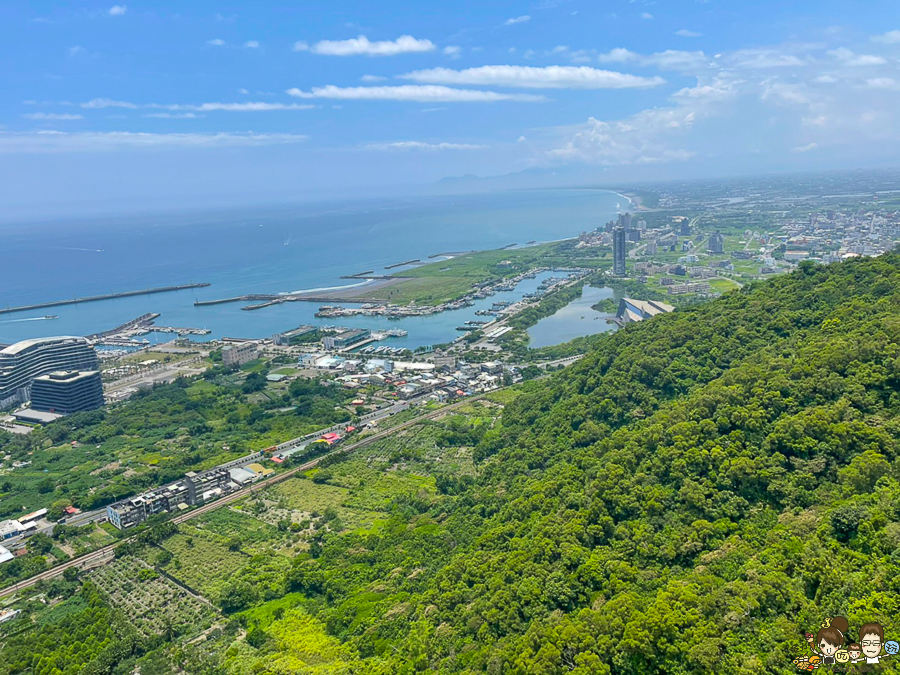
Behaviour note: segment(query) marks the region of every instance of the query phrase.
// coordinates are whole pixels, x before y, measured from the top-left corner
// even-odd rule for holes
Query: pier
[[[160,316],[160,313],[147,313],[115,328],[86,336],[87,340],[94,340],[98,341],[108,338],[117,336],[123,333],[150,327],[154,320]]]
[[[188,284],[121,292],[56,301],[13,307],[0,308],[0,314],[28,311],[59,306],[105,300],[159,293],[206,287],[210,286],[209,282]]]

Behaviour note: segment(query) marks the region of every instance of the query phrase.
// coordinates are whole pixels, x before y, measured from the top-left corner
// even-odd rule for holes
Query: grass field
[[[484,251],[467,253],[448,259],[442,259],[399,273],[406,280],[385,288],[363,291],[356,297],[386,299],[393,303],[405,305],[411,302],[424,305],[434,305],[458,299],[470,292],[475,284],[514,275],[536,266],[549,264],[546,257],[559,245],[555,244],[544,244],[521,249]],[[498,267],[500,261],[510,261],[513,265]]]
[[[226,540],[236,536],[240,541],[242,551],[252,554],[279,548],[285,538],[285,534],[277,529],[274,525],[248,514],[239,512],[230,508],[220,508],[212,511],[192,523],[194,527],[201,532],[210,533]]]
[[[710,279],[709,282],[713,291],[722,293],[740,288],[740,285],[729,279],[720,278],[718,279]]]

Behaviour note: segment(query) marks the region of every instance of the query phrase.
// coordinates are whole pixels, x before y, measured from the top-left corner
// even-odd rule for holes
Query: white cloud
[[[883,65],[888,62],[882,57],[874,55],[858,54],[847,48],[843,47],[826,52],[828,55],[833,57],[839,61],[842,65],[854,67],[863,66],[872,66]]]
[[[900,90],[900,84],[894,79],[890,77],[869,78],[866,82],[867,86],[874,89],[891,90]]]
[[[108,12],[110,16],[121,16],[125,14],[128,6],[122,5],[114,5],[109,8]]]
[[[640,17],[645,20],[652,20],[654,17],[651,13],[647,12],[643,12]]]
[[[818,148],[818,144],[814,142],[807,145],[792,148],[792,152],[799,153],[805,153],[810,152]]]
[[[400,142],[367,144],[364,149],[387,151],[400,151],[419,150],[432,151],[455,150],[479,150],[488,147],[483,145],[451,143],[446,142],[436,143],[431,143],[416,141],[400,141]]]
[[[70,47],[67,51],[69,57],[73,57],[82,54],[86,52],[85,48],[79,45],[75,45],[77,46]]]
[[[883,34],[871,37],[871,41],[878,42],[888,44],[895,44],[900,43],[900,30],[892,30]]]
[[[598,60],[602,63],[623,63],[637,60],[641,58],[641,55],[624,48],[612,48],[609,52],[598,55]]]
[[[216,39],[211,39],[206,42],[207,46],[223,46],[225,45],[225,41],[223,39],[219,38],[214,38]]]
[[[134,109],[138,107],[136,104],[128,102],[114,100],[106,98],[96,98],[87,102],[80,104],[82,108],[92,109],[117,108],[127,108]]]
[[[457,58],[461,57],[462,47],[454,45],[449,45],[451,46],[447,46],[442,50],[444,54],[453,58]]]
[[[517,143],[522,143],[527,142],[528,139],[523,135],[520,135],[517,140]]]
[[[504,22],[504,25],[508,26],[526,22],[530,21],[531,17],[528,15],[522,15],[517,17],[508,19]]]
[[[826,74],[817,77],[812,80],[816,83],[823,84],[834,84],[840,81],[839,79],[831,75]]]
[[[79,105],[83,108],[93,109],[116,108],[138,109],[139,108],[178,111],[189,111],[204,112],[217,111],[240,112],[254,112],[288,110],[304,110],[316,107],[311,104],[256,102],[212,102],[197,104],[161,104],[157,103],[137,104],[130,102],[113,100],[104,98],[97,98]]]
[[[453,85],[481,85],[524,88],[608,89],[646,87],[656,86],[665,83],[661,77],[644,77],[583,66],[557,66],[539,67],[504,65],[495,65],[458,70],[443,68],[436,68],[411,72],[400,77],[414,81]]]
[[[246,41],[243,46],[246,48],[255,49],[259,48],[260,47],[260,43],[258,41],[254,40],[249,40],[251,41]]]
[[[155,105],[151,107],[163,107],[172,110],[191,110],[203,112],[212,111],[245,112],[278,111],[285,110],[304,110],[316,107],[310,104],[292,104],[261,102],[243,102],[233,103],[211,102],[212,103],[192,104]]]
[[[637,127],[619,124],[611,124],[592,117],[583,125],[579,125],[578,129],[562,147],[550,151],[551,158],[569,161],[579,161],[604,165],[647,164],[674,161],[682,161],[690,158],[695,154],[685,150],[668,148],[661,144],[658,139],[651,138]]]
[[[361,35],[356,38],[337,41],[323,40],[311,45],[303,41],[295,43],[294,51],[309,51],[316,54],[334,56],[354,56],[358,55],[373,56],[393,56],[398,54],[428,52],[436,49],[436,45],[428,39],[417,39],[409,35],[403,35],[394,40],[372,42],[365,35]]]
[[[321,87],[314,87],[310,92],[294,88],[287,90],[288,95],[302,98],[313,99],[320,98],[350,100],[382,100],[428,102],[489,102],[506,101],[539,102],[548,100],[542,96],[519,94],[506,94],[490,91],[468,90],[435,85],[411,85],[364,87],[339,87],[332,84]]]
[[[702,33],[685,29],[681,29],[677,31],[676,30],[675,35],[680,37],[693,38],[701,37]]]
[[[51,132],[0,133],[0,152],[90,152],[129,149],[178,148],[207,148],[293,144],[307,140],[307,136],[296,134],[268,134],[248,132],[192,133],[99,132],[67,133],[55,131]]]
[[[764,101],[771,101],[775,103],[804,106],[810,104],[812,100],[810,93],[805,86],[801,85],[782,82],[772,81],[772,82],[763,82],[761,98]]]
[[[144,115],[144,117],[151,118],[176,119],[197,119],[204,116],[191,112],[183,113],[173,113],[161,112],[159,113],[149,113]]]
[[[363,82],[370,83],[380,82],[389,79],[383,76],[367,74],[368,75],[364,75],[359,79]]]
[[[694,151],[674,146],[677,140],[686,137],[699,122],[730,110],[739,93],[742,81],[726,75],[720,75],[708,81],[699,82],[695,87],[684,88],[672,96],[673,106],[647,109],[620,120],[601,120],[591,116],[586,123],[558,129],[561,141],[547,153],[551,160],[576,161],[606,165],[647,164],[685,160],[695,155]]]
[[[709,66],[709,58],[701,51],[668,50],[648,55],[643,55],[624,48],[614,48],[608,52],[599,54],[596,59],[602,63],[635,63],[642,66],[656,67],[665,70],[671,70],[695,72],[707,70]]]
[[[83,119],[83,116],[78,114],[62,113],[54,113],[37,112],[33,113],[28,113],[23,115],[23,117],[31,120],[60,121],[76,120]]]
[[[248,90],[245,88],[240,88],[238,91],[239,94],[245,95],[249,94],[249,90]]]
[[[789,67],[799,67],[808,65],[808,62],[793,54],[773,49],[742,49],[728,55],[726,61],[739,68],[758,69]]]

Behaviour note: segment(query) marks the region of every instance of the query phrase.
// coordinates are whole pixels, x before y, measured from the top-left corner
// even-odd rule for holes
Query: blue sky
[[[606,182],[893,164],[900,138],[900,13],[895,2],[698,0],[664,1],[414,2],[410,1],[303,3],[193,1],[189,3],[121,2],[7,3],[0,7],[0,107],[0,197],[15,216],[55,211],[268,201],[410,189],[460,174],[499,175],[532,169]]]

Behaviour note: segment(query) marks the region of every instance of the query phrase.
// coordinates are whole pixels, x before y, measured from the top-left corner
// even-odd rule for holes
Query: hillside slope
[[[289,583],[311,599],[310,608],[334,635],[349,643],[360,655],[347,672],[634,673],[791,672],[790,660],[803,652],[802,631],[818,626],[824,617],[842,613],[855,628],[868,621],[881,621],[889,637],[900,635],[900,490],[897,467],[900,397],[900,254],[824,267],[805,265],[796,273],[732,293],[716,301],[626,328],[611,336],[579,364],[548,381],[534,384],[505,409],[501,425],[487,433],[476,449],[483,466],[475,485],[450,486],[439,504],[398,503],[393,521],[376,535],[326,537],[309,560],[296,560]]]

